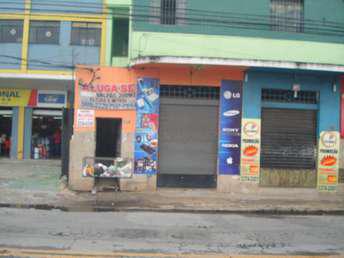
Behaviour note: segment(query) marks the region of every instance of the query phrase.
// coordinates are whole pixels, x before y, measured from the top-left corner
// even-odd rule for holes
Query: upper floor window
[[[0,20],[0,43],[18,43],[22,41],[23,27],[23,21],[19,20]]]
[[[304,5],[303,0],[271,0],[271,20],[272,30],[278,31],[297,32],[303,32],[304,9]]]
[[[161,17],[160,15],[161,20],[161,24],[167,24],[172,25],[176,24],[176,0],[161,0]]]
[[[150,13],[149,22],[154,24],[177,25],[186,25],[186,12],[187,0],[150,0]]]
[[[100,46],[101,40],[101,24],[99,23],[76,22],[72,22],[71,39],[71,45],[90,46]]]
[[[37,44],[59,44],[60,22],[54,21],[31,21],[30,24],[30,43]]]

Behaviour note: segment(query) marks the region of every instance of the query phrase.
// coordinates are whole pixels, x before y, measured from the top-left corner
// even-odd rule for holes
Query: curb
[[[317,216],[323,215],[344,216],[344,209],[323,210],[319,209],[310,210],[308,209],[280,209],[282,208],[266,209],[202,209],[180,208],[176,207],[170,208],[148,207],[129,207],[125,208],[121,207],[117,208],[111,205],[106,206],[90,205],[86,205],[80,206],[76,205],[68,206],[59,205],[41,204],[22,204],[4,203],[0,203],[0,208],[34,209],[39,210],[59,210],[65,212],[149,212],[172,213],[186,213],[209,214],[227,214],[250,215],[319,215]]]
[[[50,250],[28,249],[15,249],[11,248],[7,249],[0,249],[0,257],[9,257],[7,256],[16,257],[27,257],[29,254],[29,257],[38,258],[42,257],[47,258],[74,258],[78,257],[85,258],[93,258],[97,257],[108,258],[131,257],[150,258],[154,257],[159,258],[214,258],[271,258],[322,258],[328,257],[335,258],[342,258],[342,255],[300,255],[258,255],[236,255],[224,254],[208,253],[202,254],[182,253],[178,254],[174,253],[143,253],[123,252],[101,253],[88,252],[86,253],[82,252],[78,252],[66,250]]]

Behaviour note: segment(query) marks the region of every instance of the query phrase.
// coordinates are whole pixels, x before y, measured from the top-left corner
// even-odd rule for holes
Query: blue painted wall
[[[11,140],[10,158],[13,159],[17,159],[18,141],[18,124],[19,108],[17,107],[13,107],[12,120]]]
[[[12,1],[8,0],[6,1],[0,1],[0,12],[3,13],[20,13],[24,12],[24,0],[18,0]]]
[[[95,65],[99,64],[100,54],[100,47],[74,46],[70,45],[71,31],[71,22],[63,21],[60,25],[60,39],[59,44],[30,44],[29,47],[28,57],[30,61],[28,65],[29,69],[44,70],[70,70],[70,67],[77,64],[84,64]],[[39,60],[41,62],[35,62],[35,60]]]
[[[16,69],[20,68],[21,60],[20,61],[21,57],[22,44],[20,43],[0,43],[0,55],[8,55],[12,57],[8,57],[0,56],[0,69]]]
[[[292,73],[270,72],[264,72],[252,71],[247,73],[247,80],[244,84],[243,95],[243,118],[261,118],[261,109],[263,105],[261,101],[261,90],[264,88],[286,89],[291,90],[293,83],[297,83],[301,85],[301,90],[317,91],[320,95],[318,110],[318,132],[329,130],[339,130],[339,118],[340,102],[339,83],[337,80],[337,91],[333,93],[333,83],[336,78],[335,75],[320,74],[318,73],[296,74],[296,76]],[[299,104],[290,103],[287,108],[306,108]],[[310,105],[308,108],[315,109],[314,105]]]
[[[31,10],[32,8],[32,12],[52,12],[56,13],[60,12],[71,13],[102,13],[103,9],[102,10],[103,7],[102,0],[56,0],[52,1],[42,0],[31,0],[32,5]]]

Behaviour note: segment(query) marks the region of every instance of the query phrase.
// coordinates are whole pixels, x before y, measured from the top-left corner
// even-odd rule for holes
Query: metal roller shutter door
[[[278,109],[263,108],[262,113],[262,151],[261,158],[262,167],[269,168],[280,168],[303,169],[314,169],[316,162],[316,111],[310,110]]]
[[[159,166],[160,174],[177,175],[216,175],[218,136],[218,100],[183,99],[173,98],[161,98],[160,114],[159,145]]]

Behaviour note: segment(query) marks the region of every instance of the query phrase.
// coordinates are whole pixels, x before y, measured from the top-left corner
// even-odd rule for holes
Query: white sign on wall
[[[77,112],[77,127],[80,128],[94,128],[95,122],[95,111],[93,110],[78,109]]]

